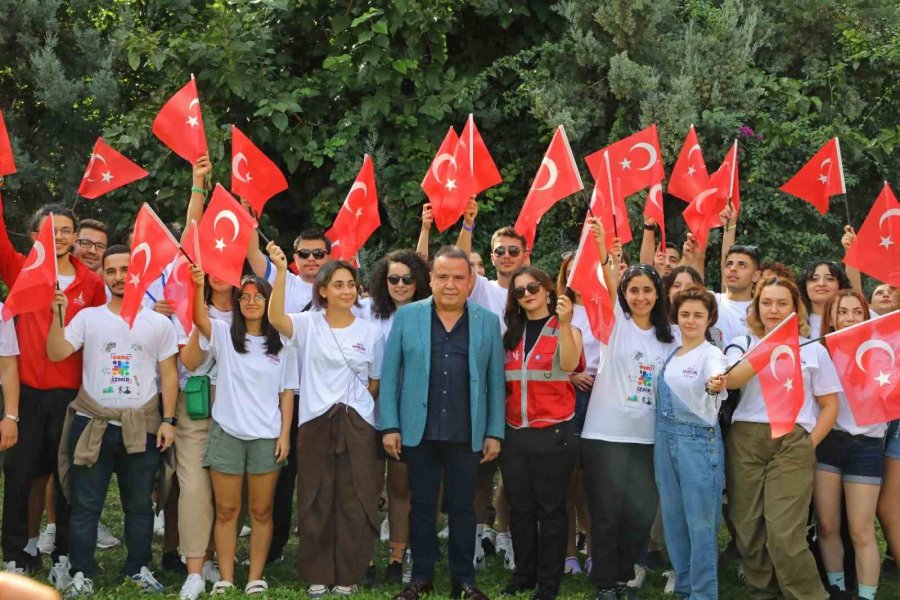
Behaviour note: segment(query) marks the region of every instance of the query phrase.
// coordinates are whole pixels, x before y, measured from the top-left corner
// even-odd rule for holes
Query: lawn
[[[123,583],[118,574],[126,556],[122,545],[110,549],[97,551],[97,558],[104,573],[95,579],[96,599],[132,599],[145,598],[129,583]],[[296,538],[292,538],[286,550],[284,562],[270,566],[265,573],[270,588],[265,598],[282,599],[305,597],[306,585],[297,579],[295,568]],[[498,597],[509,576],[509,572],[504,570],[500,557],[489,557],[486,568],[478,571],[478,586],[492,598]],[[722,565],[720,572],[720,597],[724,599],[742,600],[751,598],[737,577],[737,563]],[[113,534],[121,539],[123,534],[123,517],[118,496],[118,488],[114,478],[108,497],[103,519]],[[593,598],[593,589],[585,575],[565,576],[561,594],[565,598]],[[648,574],[642,593],[647,600],[670,598],[663,593],[665,579],[660,572]],[[157,564],[153,567],[157,576],[166,587],[165,598],[177,598],[184,577],[163,571]],[[381,585],[373,589],[363,589],[355,597],[363,600],[391,598],[401,587]],[[446,597],[451,591],[444,553],[438,572],[436,584],[438,595]],[[900,585],[882,580],[878,598],[900,600]],[[244,597],[243,586],[246,582],[246,567],[238,566],[236,572],[238,589],[225,597]],[[386,544],[378,544],[376,555],[378,574],[382,577],[387,558]],[[241,538],[237,554],[240,559],[247,558],[247,538]],[[154,559],[158,562],[161,551],[161,538],[154,539]],[[50,557],[45,557],[45,564],[49,568]],[[527,599],[529,595],[523,594],[520,598]]]

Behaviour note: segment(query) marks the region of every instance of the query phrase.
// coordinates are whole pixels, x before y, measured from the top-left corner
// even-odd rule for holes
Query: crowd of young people
[[[311,597],[348,596],[380,579],[372,558],[383,521],[378,501],[386,493],[387,584],[404,584],[396,599],[415,600],[434,591],[439,511],[447,513],[452,596],[483,600],[475,575],[490,550],[500,553],[512,574],[502,594],[555,600],[567,574],[587,572],[600,600],[639,598],[651,551],[664,547],[670,564],[668,592],[693,599],[718,598],[719,534],[723,520],[739,556],[741,576],[756,598],[874,598],[882,570],[874,525],[879,520],[890,550],[882,568],[895,574],[900,563],[900,433],[897,422],[857,426],[825,344],[811,343],[801,348],[804,402],[792,431],[774,439],[760,381],[743,354],[795,312],[804,342],[900,309],[900,289],[879,284],[867,300],[859,273],[828,261],[814,261],[797,275],[779,262],[761,262],[760,249],[735,241],[735,214],[725,209],[721,291],[713,294],[704,283],[706,256],[690,235],[682,247],[656,248],[656,224],[646,220],[638,263],[628,266],[617,239],[609,247],[600,221],[588,219],[616,317],[607,344],[593,337],[582,296],[567,287],[574,252],[563,252],[557,274],[532,267],[525,239],[510,226],[493,232],[489,256],[498,278],[489,281],[472,241],[479,207],[473,199],[467,207],[456,243],[429,257],[430,207],[424,206],[418,247],[386,253],[364,281],[353,264],[330,259],[331,243],[321,232],[302,232],[288,254],[251,236],[245,274],[237,288],[192,266],[195,294],[191,331],[185,331],[155,285],[131,328],[119,315],[131,258],[128,245],[110,245],[105,226],[60,206],[42,206],[31,221],[32,237],[52,213],[60,287],[50,305],[0,324],[0,375],[4,406],[0,427],[0,451],[5,451],[2,547],[5,570],[33,576],[43,570],[42,552],[52,554],[48,580],[69,599],[94,593],[101,516],[112,473],[116,474],[125,517],[123,576],[147,593],[164,591],[151,569],[155,511],[167,508],[166,567],[185,574],[179,597],[189,600],[235,588],[237,534],[245,519],[251,527],[245,594],[266,592],[265,566],[282,558],[296,505],[297,571]],[[26,262],[0,230],[0,278],[11,288]],[[201,219],[209,159],[196,164],[186,220]],[[36,535],[44,509],[53,528],[49,544]],[[576,539],[584,531],[589,558],[579,562]],[[207,412],[193,403],[208,390]],[[846,249],[856,235],[849,227],[841,241]]]

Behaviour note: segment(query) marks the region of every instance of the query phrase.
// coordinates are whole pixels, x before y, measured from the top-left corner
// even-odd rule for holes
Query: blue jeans
[[[664,381],[665,367],[657,383],[657,413],[654,458],[655,473],[660,499],[666,545],[676,575],[675,594],[695,600],[718,599],[717,570],[718,548],[717,535],[722,519],[722,495],[724,484],[724,448],[718,424],[713,426],[679,419],[673,408],[682,405]]]
[[[124,538],[127,554],[122,574],[129,576],[139,573],[141,568],[151,564],[154,513],[151,498],[151,494],[161,460],[154,435],[147,435],[147,449],[143,453],[127,454],[124,446],[121,427],[109,424],[103,436],[99,457],[92,467],[70,465],[71,503],[70,532],[70,558],[73,574],[80,571],[89,579],[97,575],[98,567],[94,555],[97,538],[97,529],[112,474],[116,473],[124,514]],[[77,415],[72,424],[68,441],[70,457],[74,456],[75,445],[90,419]]]

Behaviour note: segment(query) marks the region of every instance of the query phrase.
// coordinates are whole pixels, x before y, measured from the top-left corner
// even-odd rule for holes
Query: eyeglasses
[[[73,229],[65,227],[66,228],[54,228],[54,233],[63,236],[67,237],[72,235],[76,232]]]
[[[526,292],[531,295],[536,295],[541,288],[541,283],[532,281],[524,286],[519,286],[511,290],[512,295],[516,300],[523,298],[526,294]]]
[[[410,285],[413,283],[414,279],[412,274],[398,275],[387,275],[387,281],[392,285],[398,285],[402,281],[406,285]]]
[[[258,293],[251,295],[246,293],[240,295],[239,299],[241,303],[247,303],[251,302],[251,300],[255,303],[261,303],[265,302],[265,297],[262,293]]]
[[[107,248],[107,244],[99,242],[95,242],[91,240],[82,238],[77,240],[76,239],[76,244],[85,249],[95,248],[99,252],[104,252]]]
[[[327,252],[322,249],[316,249],[312,250],[306,249],[296,250],[296,253],[300,259],[307,259],[311,256],[317,260],[322,260],[327,256]]]
[[[519,256],[522,252],[522,248],[517,246],[512,246],[506,247],[502,246],[498,246],[493,249],[493,254],[498,257],[502,257],[508,252],[509,256],[514,258]]]

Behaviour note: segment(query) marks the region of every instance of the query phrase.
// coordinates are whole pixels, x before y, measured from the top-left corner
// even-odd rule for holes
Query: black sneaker
[[[532,595],[531,600],[557,600],[558,594],[557,589],[547,587],[543,587],[539,586],[536,592]]]
[[[389,562],[385,572],[385,582],[389,584],[398,584],[402,583],[403,571],[403,562]]]
[[[827,590],[830,600],[852,600],[853,596],[849,592],[842,590],[836,585],[830,585]]]
[[[512,580],[501,590],[500,594],[503,596],[513,596],[525,592],[530,592],[534,590],[536,584],[530,584],[523,582]]]
[[[576,536],[576,550],[580,553],[586,553],[586,532],[578,532]]]
[[[659,571],[664,569],[666,565],[661,550],[654,550],[647,553],[645,563],[645,567],[650,571]]]
[[[375,587],[377,583],[376,569],[374,564],[369,564],[364,575],[363,579],[362,584],[367,587]]]
[[[619,600],[619,597],[615,588],[600,589],[595,597],[595,600]]]
[[[900,571],[893,557],[890,556],[886,556],[881,565],[881,576],[891,581],[900,582]]]
[[[163,554],[160,561],[160,565],[164,570],[175,574],[186,575],[187,573],[186,566],[182,562],[177,551],[171,551]]]

